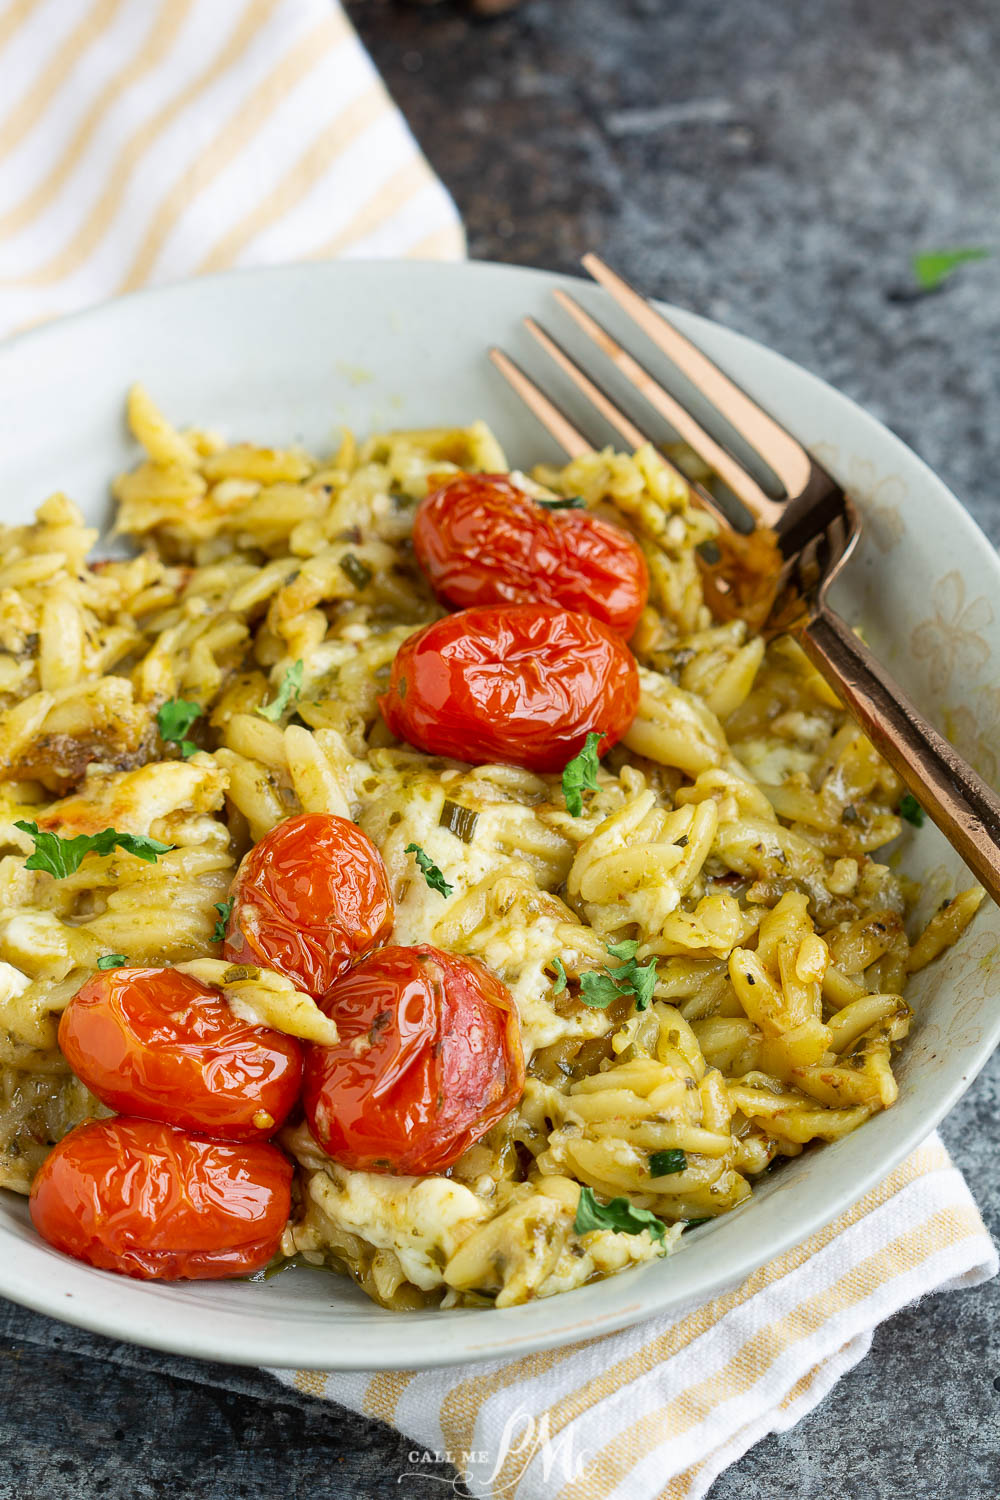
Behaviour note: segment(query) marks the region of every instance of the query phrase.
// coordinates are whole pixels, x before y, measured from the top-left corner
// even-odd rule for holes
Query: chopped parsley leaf
[[[557,974],[557,980],[552,989],[553,994],[559,994],[566,990],[567,986],[567,976],[565,968],[561,958],[556,956],[551,963]]]
[[[616,999],[620,997],[621,993],[608,971],[599,971],[587,970],[580,973],[581,1001],[589,1007],[602,1009],[606,1008]]]
[[[899,816],[917,828],[922,827],[925,821],[925,812],[915,797],[907,792],[901,799],[898,809]]]
[[[569,497],[561,497],[553,499],[537,498],[537,503],[549,510],[555,511],[568,509],[577,510],[586,509],[585,502],[581,496],[577,495]]]
[[[102,955],[97,961],[97,968],[100,970],[108,970],[127,965],[128,961],[126,955],[119,953]]]
[[[225,940],[227,927],[234,905],[233,900],[214,903],[214,908],[219,914],[211,939],[216,942],[221,942]]]
[[[608,1230],[618,1233],[638,1234],[647,1229],[654,1239],[662,1242],[666,1233],[666,1225],[649,1210],[635,1207],[626,1197],[615,1197],[606,1204],[599,1203],[591,1189],[585,1185],[581,1190],[573,1229],[578,1235],[593,1230]]]
[[[352,553],[347,551],[339,561],[340,568],[354,588],[362,592],[372,580],[374,575],[371,567]]]
[[[180,699],[170,699],[163,703],[157,713],[157,726],[161,739],[166,743],[176,743],[185,759],[194,754],[198,748],[196,744],[185,737],[193,724],[202,714],[202,707],[196,702]]]
[[[583,790],[598,790],[598,774],[599,766],[598,747],[603,737],[601,733],[589,732],[583,747],[576,757],[569,761],[562,774],[562,787],[567,809],[574,818],[583,813]]]
[[[146,836],[120,832],[111,827],[91,836],[82,834],[70,839],[65,839],[54,833],[39,830],[35,822],[18,821],[13,825],[33,838],[35,849],[25,862],[25,869],[46,871],[58,879],[74,874],[87,854],[109,855],[116,847],[149,863],[155,863],[158,856],[175,847]]]
[[[924,291],[936,291],[961,264],[990,258],[991,250],[985,247],[962,247],[953,249],[917,253],[912,258],[912,269],[919,287]]]
[[[454,888],[445,878],[439,867],[434,863],[421,847],[414,843],[410,843],[406,848],[405,852],[414,854],[417,863],[429,888],[438,892],[445,897],[451,896]]]
[[[631,986],[635,997],[635,1004],[637,1011],[647,1010],[654,996],[657,979],[657,972],[655,960],[650,960],[648,964],[639,967],[634,960],[628,965],[628,982]]]
[[[605,1008],[613,1001],[623,995],[633,995],[637,1011],[645,1011],[653,1000],[657,978],[656,962],[653,958],[646,965],[638,965],[635,956],[639,945],[635,940],[629,939],[608,946],[609,955],[623,960],[615,969],[606,968],[602,971],[585,971],[580,977],[582,1002],[593,1008]]]
[[[674,1148],[651,1153],[649,1158],[650,1172],[651,1177],[658,1177],[675,1174],[687,1169],[687,1160],[685,1152],[681,1149]]]
[[[286,670],[276,695],[271,703],[258,707],[256,713],[272,722],[277,722],[293,702],[297,702],[303,686],[303,662],[301,658]]]

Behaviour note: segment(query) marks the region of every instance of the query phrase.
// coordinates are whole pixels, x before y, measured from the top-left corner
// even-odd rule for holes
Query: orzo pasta
[[[431,590],[412,547],[413,517],[429,486],[459,471],[507,473],[507,460],[485,425],[344,438],[330,460],[174,428],[137,388],[128,415],[146,457],[116,481],[117,533],[134,544],[133,556],[91,559],[98,538],[64,495],[48,498],[33,523],[0,532],[0,762],[4,855],[0,862],[0,1182],[24,1193],[52,1147],[77,1123],[109,1114],[70,1071],[56,1042],[60,1015],[87,980],[113,966],[177,967],[246,1022],[289,1033],[307,1050],[335,1044],[337,1027],[287,966],[226,961],[221,945],[235,872],[246,853],[286,819],[319,813],[353,821],[380,852],[395,908],[392,945],[425,945],[486,966],[515,1000],[526,1072],[519,1101],[444,1170],[412,1177],[331,1160],[298,1112],[277,1139],[298,1167],[280,1254],[347,1272],[385,1306],[506,1304],[551,1294],[668,1252],[686,1225],[732,1209],[775,1160],[848,1133],[896,1099],[892,1052],[909,1031],[906,978],[956,939],[982,899],[978,887],[957,896],[920,935],[906,928],[913,890],[877,853],[900,833],[901,786],[791,639],[758,634],[761,614],[699,560],[715,529],[653,450],[596,454],[512,480],[531,503],[561,499],[629,535],[642,551],[650,594],[628,643],[638,666],[638,702],[624,735],[571,791],[556,771],[435,757],[393,737],[379,708],[401,643],[448,611]],[[65,840],[113,829],[123,837],[58,875],[29,858],[46,832]]]

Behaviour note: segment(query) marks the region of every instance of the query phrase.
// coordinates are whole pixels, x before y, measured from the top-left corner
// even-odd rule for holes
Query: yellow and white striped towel
[[[792,1428],[869,1349],[875,1327],[905,1305],[932,1291],[973,1286],[997,1274],[997,1254],[964,1180],[935,1135],[852,1209],[801,1245],[755,1272],[736,1290],[675,1317],[655,1319],[626,1331],[511,1361],[420,1371],[356,1374],[272,1371],[284,1383],[393,1423],[416,1443],[404,1473],[427,1471],[423,1451],[447,1456],[461,1471],[474,1496],[501,1500],[699,1500],[720,1472],[767,1434]]]
[[[465,250],[462,229],[451,200],[434,177],[336,0],[0,0],[0,335],[137,287],[232,266],[338,256],[459,258]]]
[[[142,285],[236,265],[341,255],[460,257],[465,243],[453,205],[431,172],[334,0],[0,0],[0,334]],[[275,1373],[280,1380],[395,1423],[420,1446],[452,1455],[476,1495],[524,1500],[630,1500],[702,1496],[717,1474],[767,1432],[791,1427],[868,1350],[874,1326],[908,1302],[932,1290],[971,1285],[997,1273],[997,1256],[964,1183],[935,1138],[859,1205],[812,1240],[751,1276],[740,1289],[681,1316],[528,1358],[465,1368],[373,1374]]]

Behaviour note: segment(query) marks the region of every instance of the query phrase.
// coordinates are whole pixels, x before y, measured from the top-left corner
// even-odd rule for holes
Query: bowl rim
[[[86,1294],[94,1276],[112,1277],[70,1260],[40,1243],[34,1249],[57,1257],[64,1272],[56,1284],[38,1281],[36,1256],[27,1255],[24,1267],[0,1256],[0,1293],[31,1309],[98,1334],[184,1356],[235,1364],[342,1371],[401,1368],[389,1347],[392,1340],[379,1338],[359,1350],[343,1346],[332,1356],[307,1336],[299,1352],[273,1348],[241,1307],[228,1316],[224,1339],[214,1319],[172,1315],[168,1283],[141,1283],[113,1277],[123,1294],[92,1305]],[[186,296],[203,295],[205,288],[296,280],[315,281],[385,274],[433,280],[445,277],[518,278],[547,288],[593,286],[583,278],[533,267],[486,261],[342,260],[243,267],[139,289],[15,333],[0,342],[0,376],[11,358],[59,336],[67,327],[95,325],[127,308],[157,307]],[[690,1292],[671,1296],[667,1280],[663,1297],[627,1296],[628,1275],[612,1278],[624,1286],[617,1306],[599,1314],[586,1311],[587,1286],[510,1309],[461,1310],[470,1326],[458,1349],[447,1341],[407,1353],[402,1368],[428,1368],[519,1356],[605,1334],[693,1305]],[[696,1303],[707,1302],[817,1232],[880,1183],[937,1125],[969,1087],[1000,1040],[1000,1007],[995,1007],[967,1068],[937,1097],[917,1128],[911,1127],[855,1176],[849,1188],[832,1191],[829,1201],[781,1227],[778,1221],[739,1270],[718,1270],[698,1288]],[[854,426],[874,436],[887,455],[904,455],[922,481],[930,485],[964,544],[987,557],[1000,593],[1000,559],[976,521],[926,463],[884,424],[813,372],[749,336],[659,299],[652,299],[687,332],[720,334],[728,345],[783,370],[806,391],[813,389],[848,413]],[[403,1328],[401,1313],[385,1313],[387,1331]],[[194,1314],[197,1299],[188,1297],[182,1304]],[[280,1301],[269,1312],[280,1317]]]

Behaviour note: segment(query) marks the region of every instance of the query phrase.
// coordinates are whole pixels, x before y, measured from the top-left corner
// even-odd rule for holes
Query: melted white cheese
[[[319,1208],[339,1226],[376,1247],[394,1252],[408,1280],[425,1291],[444,1284],[443,1268],[470,1227],[488,1213],[485,1205],[467,1188],[444,1177],[413,1178],[346,1170],[331,1162],[310,1177],[308,1191]]]

